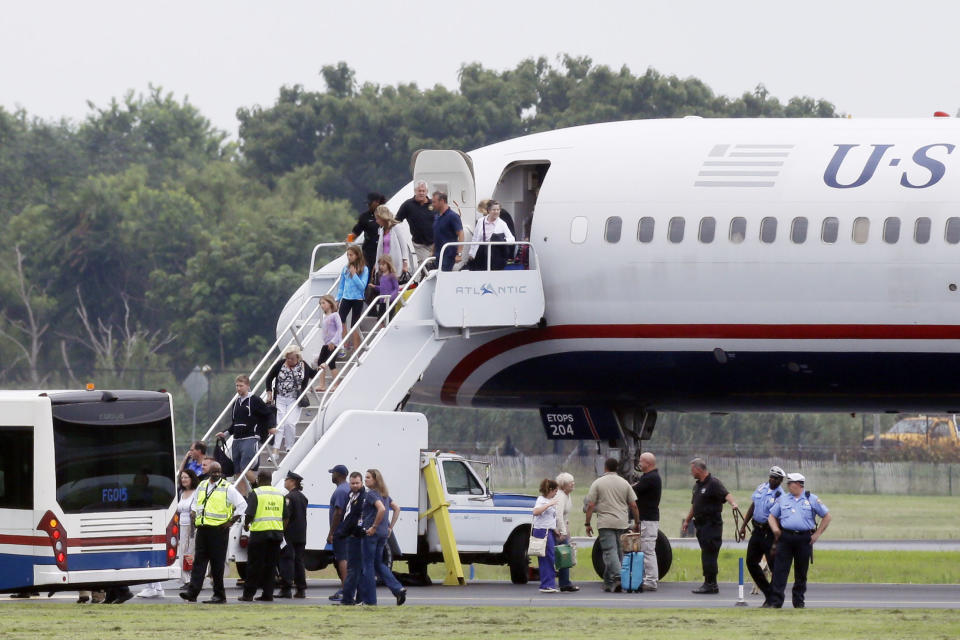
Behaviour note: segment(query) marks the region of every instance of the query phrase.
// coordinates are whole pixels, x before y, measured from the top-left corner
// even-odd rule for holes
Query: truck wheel
[[[514,584],[527,584],[528,580],[528,570],[530,562],[527,550],[529,534],[528,530],[523,529],[514,532],[509,538],[506,546],[505,553],[510,572],[511,582]]]
[[[668,537],[661,529],[658,534],[655,546],[658,565],[658,579],[662,579],[667,573],[671,567],[673,558],[671,545]],[[592,561],[593,567],[598,576],[602,578],[604,573],[604,565],[602,551],[598,540],[595,539],[592,552]]]

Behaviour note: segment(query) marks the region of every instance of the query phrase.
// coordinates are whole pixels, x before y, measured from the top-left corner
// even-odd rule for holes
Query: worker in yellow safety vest
[[[245,526],[251,533],[248,548],[247,576],[243,592],[239,599],[246,602],[255,600],[262,601],[273,601],[273,595],[286,515],[285,493],[271,485],[271,472],[261,471],[258,478],[258,486],[248,497],[248,502],[245,514]],[[258,589],[262,589],[262,593],[259,597],[253,598]]]
[[[193,495],[191,509],[194,526],[192,530],[196,537],[193,568],[189,585],[179,596],[190,602],[195,602],[201,590],[209,562],[213,587],[213,597],[204,603],[221,604],[226,602],[223,577],[225,567],[230,525],[238,519],[248,506],[242,495],[226,480],[221,477],[221,469],[219,463],[211,462],[209,466],[208,477],[200,483]]]

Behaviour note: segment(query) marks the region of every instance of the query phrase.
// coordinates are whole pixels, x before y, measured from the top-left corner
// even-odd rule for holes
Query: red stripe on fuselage
[[[441,402],[454,403],[458,392],[464,381],[485,362],[508,351],[533,343],[550,340],[589,339],[703,339],[804,340],[827,339],[878,340],[960,340],[960,325],[866,325],[836,324],[814,325],[782,324],[624,324],[618,325],[561,325],[512,333],[483,344],[463,358],[451,371],[441,387]]]

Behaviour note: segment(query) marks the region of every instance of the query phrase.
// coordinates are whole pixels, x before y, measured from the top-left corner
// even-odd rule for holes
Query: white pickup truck
[[[327,542],[330,515],[329,500],[334,488],[329,470],[339,463],[362,473],[371,468],[380,469],[392,498],[401,508],[401,516],[394,530],[394,542],[387,547],[391,560],[409,561],[410,573],[424,576],[428,563],[444,561],[434,518],[419,518],[431,508],[423,472],[431,458],[435,459],[461,563],[509,564],[513,583],[527,583],[529,560],[526,554],[535,496],[492,492],[488,463],[472,461],[456,454],[427,451],[427,422],[423,414],[352,411],[328,431],[296,470],[303,478],[304,493],[309,499],[306,556],[307,570],[316,570],[332,563],[332,547]],[[238,524],[234,526],[228,558],[240,564],[246,562],[245,535]],[[282,486],[282,478],[274,478],[274,486]]]

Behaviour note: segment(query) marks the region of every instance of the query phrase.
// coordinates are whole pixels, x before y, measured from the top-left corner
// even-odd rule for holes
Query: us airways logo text
[[[956,145],[947,143],[933,143],[901,154],[894,144],[874,144],[870,145],[848,144],[836,144],[834,154],[824,173],[823,180],[827,186],[839,189],[848,189],[861,187],[872,179],[880,167],[897,167],[894,177],[899,173],[899,184],[904,187],[914,189],[928,188],[938,183],[946,174],[946,166],[943,161],[954,151]],[[902,155],[909,155],[909,160],[903,160]]]

